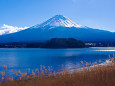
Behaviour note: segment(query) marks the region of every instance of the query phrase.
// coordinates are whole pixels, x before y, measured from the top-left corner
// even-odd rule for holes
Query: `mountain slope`
[[[115,41],[115,33],[103,30],[95,29],[90,28],[82,26],[73,22],[69,19],[61,15],[57,15],[47,21],[39,25],[36,25],[32,27],[22,31],[11,34],[0,36],[0,42],[28,42],[39,42],[48,40],[52,38],[73,38],[84,41],[112,41],[110,40]]]
[[[83,27],[83,26],[76,23],[72,21],[68,18],[62,15],[57,15],[51,18],[45,22],[39,25],[39,24],[32,27],[33,28],[37,28],[41,27],[39,28],[43,27],[41,28],[49,26],[52,27],[61,27],[59,26],[66,27],[74,27],[79,28]],[[47,28],[50,29],[52,28]]]

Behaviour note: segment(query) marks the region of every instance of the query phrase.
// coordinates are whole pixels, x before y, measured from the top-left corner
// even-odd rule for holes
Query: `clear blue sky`
[[[4,24],[8,24],[8,25],[24,27],[25,26],[29,26],[29,27],[43,22],[44,21],[52,17],[57,14],[60,14],[70,18],[72,20],[78,23],[79,24],[94,28],[110,30],[111,31],[115,31],[115,0],[0,0],[0,26]]]

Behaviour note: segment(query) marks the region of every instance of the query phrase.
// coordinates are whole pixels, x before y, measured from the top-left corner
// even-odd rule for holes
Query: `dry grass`
[[[38,69],[36,69],[34,73],[34,71],[32,71],[32,76],[27,76],[27,73],[21,73],[21,71],[15,72],[16,76],[19,76],[18,74],[20,73],[20,78],[18,79],[20,80],[14,80],[10,77],[7,78],[7,81],[1,82],[0,81],[0,86],[115,86],[115,64],[107,66],[100,66],[84,68],[81,70],[83,71],[75,70],[71,72],[66,70],[60,73],[56,73],[54,72],[56,71],[52,72],[52,67],[48,67],[48,69],[47,69],[43,66],[41,66],[40,71],[41,69],[41,74],[40,74]],[[3,68],[5,70],[7,70],[7,66],[4,65]],[[85,61],[86,65],[90,65],[86,62]],[[2,74],[5,75],[4,71]],[[83,61],[80,62],[83,64]],[[44,73],[48,73],[47,75]],[[14,72],[13,69],[12,72]],[[1,78],[5,79],[3,77]],[[37,71],[37,75],[36,73]]]
[[[70,74],[69,71],[65,71],[59,74],[52,73],[54,74],[50,75],[52,74],[45,76],[47,75],[43,75],[43,74],[38,77],[37,76],[29,77],[28,79],[24,79],[24,78],[20,80],[9,80],[5,82],[1,82],[0,85],[1,86],[115,86],[115,65],[111,65],[113,66],[100,67],[90,68],[88,70],[84,69],[86,70],[80,72],[76,71],[72,71],[74,72]]]

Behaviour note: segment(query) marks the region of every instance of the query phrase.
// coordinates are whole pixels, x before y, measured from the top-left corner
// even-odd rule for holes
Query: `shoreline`
[[[115,57],[114,57],[110,59],[109,59],[102,63],[91,66],[87,67],[84,67],[76,69],[69,70],[65,70],[61,72],[57,72],[56,74],[64,74],[62,73],[67,72],[67,74],[80,73],[84,72],[85,71],[90,71],[96,69],[94,68],[105,67],[113,66],[115,63]],[[111,61],[114,60],[114,62]]]
[[[92,66],[80,68],[79,69],[75,69],[74,71],[79,72],[86,70],[90,70],[92,68],[105,67],[114,65],[115,63],[111,61],[114,60],[115,62],[115,58],[112,58],[107,60],[103,63],[97,64]]]

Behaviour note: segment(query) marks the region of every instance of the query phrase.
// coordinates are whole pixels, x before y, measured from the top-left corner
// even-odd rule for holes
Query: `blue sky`
[[[28,27],[41,23],[46,20],[52,17],[57,14],[60,14],[70,18],[72,20],[79,24],[90,27],[100,29],[105,29],[110,31],[114,31],[115,33],[115,0],[0,0],[0,25],[1,27],[4,23],[5,24],[13,26],[22,27],[28,26]]]

